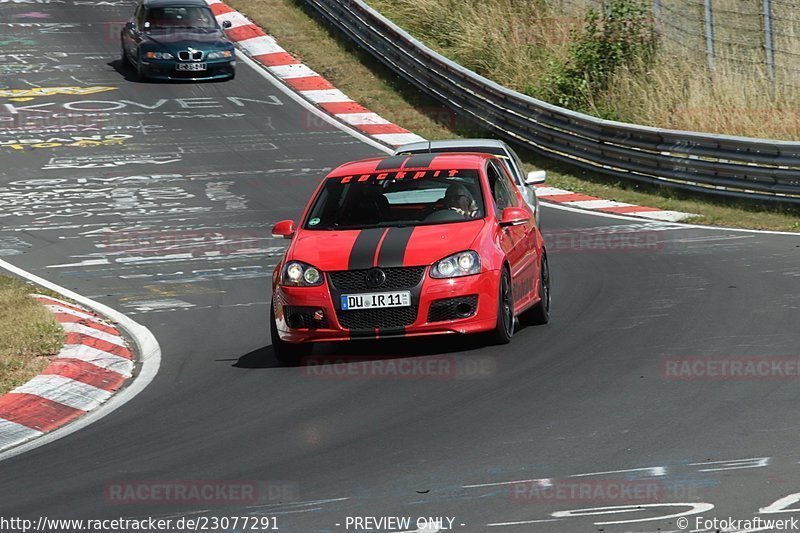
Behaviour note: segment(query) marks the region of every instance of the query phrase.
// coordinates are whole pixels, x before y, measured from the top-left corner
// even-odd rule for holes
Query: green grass
[[[492,136],[473,124],[457,118],[436,101],[427,97],[317,18],[306,6],[304,0],[230,0],[230,4],[263,27],[278,40],[279,44],[326,78],[351,98],[391,121],[429,139]],[[720,200],[625,182],[617,182],[605,177],[554,163],[526,150],[520,150],[520,155],[530,168],[548,169],[548,184],[607,199],[699,214],[703,217],[692,221],[697,223],[745,228],[764,229],[800,232],[800,210],[760,206],[743,202]]]
[[[29,295],[33,293],[48,293],[35,286],[11,277],[0,275],[0,395],[23,383],[39,373],[46,367],[52,356],[58,353],[64,343],[64,333],[53,314]]]

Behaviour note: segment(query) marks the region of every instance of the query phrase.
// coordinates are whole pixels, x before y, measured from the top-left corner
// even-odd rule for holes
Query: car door
[[[505,253],[511,267],[512,287],[516,310],[520,310],[528,304],[533,296],[537,267],[535,240],[535,223],[532,215],[530,220],[524,224],[500,227],[498,237],[500,246]],[[497,218],[501,220],[503,209],[510,207],[520,207],[530,211],[519,191],[514,185],[510,174],[504,167],[496,161],[489,161],[487,168],[487,175]]]

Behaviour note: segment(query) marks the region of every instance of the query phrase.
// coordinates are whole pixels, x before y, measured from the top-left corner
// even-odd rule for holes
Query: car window
[[[479,173],[471,168],[446,170],[400,171],[328,178],[315,199],[303,227],[312,230],[356,229],[373,227],[414,226],[465,221],[483,218],[485,213]]]
[[[518,201],[513,186],[509,180],[508,175],[497,167],[495,162],[490,161],[487,167],[487,175],[493,200],[498,214],[502,212],[505,208],[518,206]]]
[[[204,29],[212,29],[216,27],[216,23],[212,13],[209,8],[197,6],[172,6],[168,7],[152,7],[147,10],[145,21],[150,23],[150,30],[181,28]]]
[[[136,14],[135,17],[137,28],[141,30],[143,28],[144,20],[144,9],[142,4],[139,4],[137,8]]]
[[[516,167],[518,175],[517,178],[521,184],[524,184],[524,166],[521,160],[518,155],[514,150],[509,147],[508,151],[512,158]]]

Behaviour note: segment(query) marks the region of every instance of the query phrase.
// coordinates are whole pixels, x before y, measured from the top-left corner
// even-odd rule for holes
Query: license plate
[[[398,292],[390,292],[361,294],[341,295],[341,306],[342,310],[366,309],[396,307],[406,307],[411,305],[411,298],[410,291],[402,291]]]
[[[207,69],[207,65],[204,63],[176,63],[176,69],[180,71],[204,71]]]

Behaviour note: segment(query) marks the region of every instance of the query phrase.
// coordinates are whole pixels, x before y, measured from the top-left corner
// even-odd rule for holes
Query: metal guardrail
[[[549,158],[610,176],[687,190],[748,199],[800,204],[800,142],[769,140],[662,129],[604,120],[561,108],[508,89],[453,62],[424,45],[360,0],[304,0],[325,18],[359,45],[424,92],[507,140],[523,143]]]

